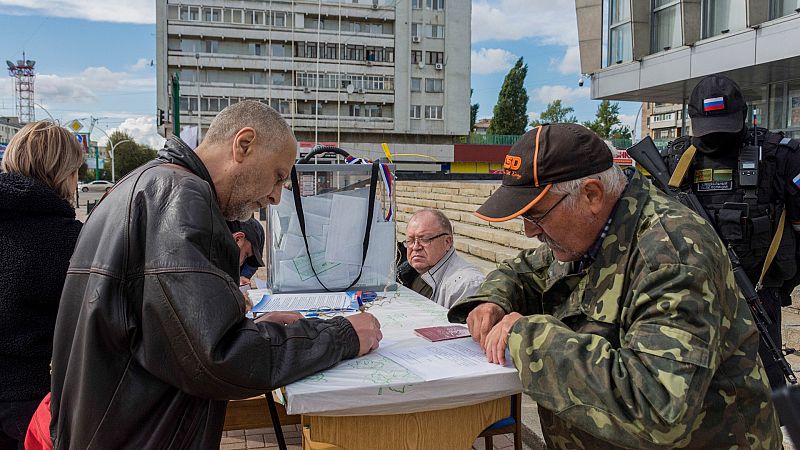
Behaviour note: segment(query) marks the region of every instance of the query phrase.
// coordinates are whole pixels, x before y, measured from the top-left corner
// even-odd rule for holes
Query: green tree
[[[470,126],[469,131],[471,134],[474,130],[476,121],[477,121],[477,115],[480,107],[479,103],[474,103],[476,104],[471,104],[470,121]],[[472,89],[471,88],[470,95],[470,99],[474,90]]]
[[[621,136],[625,135],[630,136],[631,132],[630,128],[626,126],[622,126],[619,117],[620,108],[618,103],[612,103],[607,100],[603,100],[598,106],[594,121],[582,123],[588,128],[592,130],[604,139],[617,138],[613,136]]]
[[[557,99],[547,105],[546,109],[540,114],[539,119],[536,119],[531,122],[531,126],[535,127],[545,123],[577,123],[577,118],[572,113],[574,112],[574,108],[567,106],[563,106],[560,99]]]
[[[138,167],[156,157],[157,151],[146,145],[136,143],[133,137],[123,131],[115,130],[109,137],[110,143],[106,146],[110,156],[111,143],[121,142],[115,147],[115,162],[116,180],[120,179]],[[106,164],[106,168],[110,170],[111,166],[110,161]]]
[[[505,135],[520,135],[524,133],[528,123],[527,109],[528,97],[524,84],[528,68],[521,56],[506,76],[493,111],[493,117],[488,132],[492,134]]]

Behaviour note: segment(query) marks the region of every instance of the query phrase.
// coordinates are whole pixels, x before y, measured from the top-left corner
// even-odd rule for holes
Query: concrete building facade
[[[309,143],[338,143],[343,147],[355,145],[369,149],[366,157],[381,155],[379,142],[389,142],[399,149],[432,155],[444,161],[452,161],[454,136],[469,134],[470,32],[471,5],[469,0],[259,0],[169,0],[157,3],[157,104],[168,119],[160,130],[165,136],[172,127],[172,76],[178,73],[180,90],[179,112],[181,126],[201,126],[201,138],[217,112],[229,104],[250,98],[272,105],[291,125],[299,141]]]
[[[0,144],[8,144],[13,136],[25,125],[20,122],[18,117],[0,117]]]
[[[750,106],[748,121],[752,122],[754,109],[758,125],[785,132],[789,136],[800,137],[800,44],[800,1],[791,0],[576,0],[582,72],[591,76],[592,98],[599,99],[685,104],[694,86],[705,76],[721,72],[734,79],[741,87]]]
[[[665,141],[672,140],[685,134],[691,135],[691,120],[687,115],[684,122],[684,104],[644,102],[642,105],[642,121],[641,125],[642,129],[641,137],[648,135],[655,140]]]

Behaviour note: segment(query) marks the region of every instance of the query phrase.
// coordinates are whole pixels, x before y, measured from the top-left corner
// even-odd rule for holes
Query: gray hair
[[[432,208],[424,208],[414,213],[409,220],[409,222],[421,214],[426,213],[433,215],[436,219],[441,228],[447,233],[451,235],[453,234],[452,224],[442,211]]]
[[[248,127],[253,128],[259,135],[263,134],[271,139],[281,138],[287,135],[293,137],[289,126],[279,113],[269,106],[258,101],[247,100],[225,107],[213,120],[206,134],[204,141],[210,144],[218,144],[228,142],[242,129]]]
[[[559,183],[555,183],[551,189],[551,192],[569,196],[564,201],[568,208],[574,209],[577,203],[577,196],[583,183],[589,179],[598,179],[603,186],[606,193],[611,196],[617,198],[621,195],[627,183],[627,177],[619,166],[612,164],[612,167],[601,172],[578,179]]]

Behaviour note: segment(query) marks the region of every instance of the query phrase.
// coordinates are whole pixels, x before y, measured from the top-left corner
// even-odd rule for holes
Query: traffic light
[[[157,110],[158,115],[157,118],[157,124],[158,126],[162,126],[166,123],[165,120],[165,111],[159,108]]]

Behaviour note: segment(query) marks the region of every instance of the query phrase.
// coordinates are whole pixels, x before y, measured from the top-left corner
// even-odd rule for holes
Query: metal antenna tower
[[[29,123],[35,121],[34,102],[34,97],[35,61],[26,59],[23,51],[23,57],[15,63],[8,60],[6,61],[9,71],[9,75],[15,79],[16,108],[20,121],[24,123]]]

